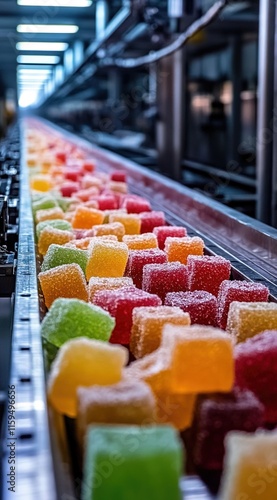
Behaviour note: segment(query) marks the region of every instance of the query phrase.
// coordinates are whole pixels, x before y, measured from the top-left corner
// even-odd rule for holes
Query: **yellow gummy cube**
[[[235,301],[230,304],[226,329],[233,337],[238,342],[242,342],[264,331],[265,330],[272,330],[277,329],[277,303],[253,302],[239,302]]]
[[[109,221],[110,223],[119,222],[123,224],[125,228],[125,234],[128,235],[133,235],[140,234],[141,225],[141,221],[138,215],[130,214],[111,214],[109,217]]]
[[[158,243],[157,238],[153,233],[145,233],[141,235],[128,235],[124,236],[123,241],[123,242],[127,244],[129,250],[142,250],[146,249],[157,248],[158,247]]]
[[[41,273],[38,276],[45,301],[45,305],[49,309],[52,303],[58,298],[76,298],[84,301],[88,301],[88,295],[87,286],[84,274],[81,268],[78,264],[65,264]]]
[[[110,216],[113,215],[122,215],[127,214],[127,210],[123,208],[119,209],[104,210],[104,220],[103,222],[104,224],[109,223]]]
[[[38,210],[36,213],[36,222],[38,223],[46,220],[50,220],[65,219],[63,210],[59,207],[55,207],[53,208]]]
[[[78,338],[66,342],[60,349],[51,369],[48,384],[48,395],[51,405],[59,412],[73,418],[77,415],[77,390],[79,386],[88,387],[94,385],[108,385],[118,383],[122,378],[122,370],[128,360],[128,353],[127,349],[121,346],[109,344],[105,342],[83,338]]]
[[[86,272],[86,277],[88,281],[92,276],[98,277],[123,277],[128,259],[128,247],[123,243],[99,239],[99,241],[95,240],[91,245]]]
[[[129,287],[133,285],[133,281],[132,279],[128,277],[116,278],[104,278],[92,277],[89,281],[89,301],[93,303],[94,296],[97,291],[104,290],[109,290],[118,289],[124,287]]]
[[[38,242],[38,250],[41,255],[45,255],[47,253],[48,249],[51,244],[55,244],[62,245],[74,239],[73,233],[69,231],[56,229],[50,226],[46,226],[41,232]]]
[[[37,191],[46,192],[52,189],[53,185],[53,183],[51,179],[51,177],[44,175],[36,175],[31,178],[30,185],[31,189]]]
[[[277,432],[258,432],[254,434],[235,432],[230,432],[225,440],[226,450],[223,479],[219,498],[222,500],[273,500],[277,499]]]

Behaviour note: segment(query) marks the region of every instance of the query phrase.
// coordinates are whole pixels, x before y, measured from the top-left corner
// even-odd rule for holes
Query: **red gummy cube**
[[[114,210],[118,208],[118,203],[116,197],[113,195],[102,195],[92,198],[97,201],[99,210]]]
[[[228,280],[224,280],[221,284],[219,289],[218,298],[218,313],[217,311],[218,324],[220,328],[225,329],[227,324],[228,313],[230,304],[234,301],[243,302],[267,302],[269,297],[269,289],[264,285],[259,283],[235,280],[232,281]]]
[[[136,213],[151,212],[151,206],[149,202],[143,198],[139,199],[130,198],[126,198],[123,202],[122,204],[122,208],[126,208],[128,214],[129,213]]]
[[[264,410],[263,406],[253,393],[247,390],[239,390],[237,387],[232,393],[211,395],[200,400],[196,412],[193,429],[193,440],[194,444],[193,453],[194,464],[202,469],[209,470],[223,470],[223,465],[225,452],[224,441],[228,432],[233,431],[239,431],[252,433],[262,426]]]
[[[150,212],[146,212],[140,213],[141,223],[141,234],[145,233],[152,232],[155,227],[165,225],[166,222],[164,212],[158,211],[154,211]]]
[[[126,345],[129,344],[132,326],[132,314],[134,308],[144,306],[152,306],[154,307],[162,305],[161,299],[158,296],[149,294],[132,286],[133,287],[126,287],[115,290],[105,290],[96,292],[94,296],[93,303],[101,307],[110,313],[110,315],[114,317],[116,321],[116,325],[112,333],[110,341],[112,343],[118,343]]]
[[[219,256],[199,256],[189,255],[187,262],[189,274],[189,287],[190,291],[201,290],[207,291],[216,296],[218,295],[219,288],[222,282],[222,281],[230,279],[231,269],[231,262]]]
[[[144,266],[143,271],[142,289],[149,293],[158,295],[164,303],[166,295],[171,292],[188,291],[188,274],[187,267],[179,262],[174,263],[158,264],[148,264]]]
[[[65,177],[68,181],[69,180],[76,182],[78,181],[82,173],[81,169],[77,168],[67,168],[65,173]]]
[[[84,172],[94,172],[95,168],[95,160],[91,160],[87,159],[85,161],[84,159],[83,165],[82,167]]]
[[[126,182],[126,173],[124,171],[120,170],[115,170],[115,171],[111,173],[110,178],[112,181],[121,182]]]
[[[191,324],[196,324],[213,326],[217,326],[217,320],[216,316],[217,310],[217,301],[216,297],[208,292],[202,291],[196,291],[192,292],[179,292],[167,293],[164,304],[168,306],[175,306],[181,308],[185,312],[189,313],[191,318]]]
[[[277,378],[277,330],[268,330],[249,339],[242,343],[238,344],[235,348],[235,367],[236,385],[241,388],[246,388],[252,391],[259,399],[265,407],[265,414],[264,418],[266,423],[277,423],[277,386],[276,382]]]
[[[66,152],[61,151],[57,151],[55,157],[56,155],[56,160],[60,163],[65,164],[67,159],[67,155]]]
[[[150,264],[163,264],[167,262],[167,257],[165,253],[159,249],[150,249],[148,250],[134,250],[129,252],[129,257],[126,269],[126,276],[131,277],[134,283],[137,288],[142,288],[143,269],[145,265]]]
[[[178,237],[178,238],[187,236],[187,232],[186,228],[177,226],[161,226],[153,228],[153,232],[157,237],[159,249],[164,250],[166,238],[169,237]]]
[[[64,182],[62,186],[59,188],[61,193],[63,197],[70,197],[79,190],[79,183],[71,181],[66,181],[68,182]]]

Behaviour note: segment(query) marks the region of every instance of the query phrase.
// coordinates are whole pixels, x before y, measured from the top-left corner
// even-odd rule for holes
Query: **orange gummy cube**
[[[277,304],[272,302],[268,303],[264,302],[239,302],[235,301],[230,304],[227,323],[227,330],[237,342],[244,342],[247,338],[252,337],[266,330],[277,330]]]
[[[87,285],[84,274],[81,268],[78,264],[65,264],[41,273],[38,276],[45,301],[46,307],[49,309],[52,303],[58,298],[76,298],[84,301],[88,301],[88,296]]]
[[[133,323],[131,335],[130,348],[133,355],[137,358],[141,358],[154,351],[160,346],[163,328],[167,323],[183,326],[190,326],[190,318],[189,314],[184,312],[178,307],[160,306],[158,307],[138,307],[133,310]]]
[[[156,419],[155,419],[158,424],[170,424],[174,426],[178,430],[182,431],[190,427],[192,423],[193,419],[196,400],[196,394],[177,394],[159,393],[155,393],[156,403]]]
[[[86,275],[88,281],[92,276],[98,277],[123,277],[128,259],[128,247],[123,243],[122,243],[101,239],[94,241],[90,246],[88,262],[86,270]]]
[[[101,211],[95,209],[91,209],[83,206],[79,206],[75,210],[72,221],[72,225],[74,229],[91,229],[94,225],[98,225],[103,223],[104,219],[104,213]]]
[[[125,234],[125,228],[123,224],[119,222],[114,222],[114,223],[98,225],[94,226],[93,229],[94,236],[114,235],[119,239],[117,240],[121,241]]]
[[[142,250],[146,249],[157,248],[158,246],[157,237],[152,233],[143,233],[145,234],[137,235],[128,235],[124,236],[123,241],[123,242],[127,244],[129,250]]]
[[[64,219],[65,215],[63,211],[60,207],[55,207],[53,208],[38,210],[36,213],[36,222],[38,223],[47,220],[51,220]]]
[[[169,262],[179,262],[186,265],[187,263],[187,259],[189,255],[203,255],[205,246],[204,242],[201,238],[197,237],[168,237],[165,242],[165,252],[167,253]]]
[[[119,222],[123,224],[125,228],[125,234],[128,235],[133,235],[140,234],[141,225],[141,221],[139,216],[138,215],[130,214],[111,214],[109,217],[109,221],[110,223]]]
[[[38,242],[38,250],[41,255],[45,255],[48,249],[51,244],[55,244],[62,245],[74,239],[73,233],[69,231],[56,229],[50,226],[46,226],[41,232]]]
[[[103,290],[107,290],[118,289],[124,287],[128,287],[133,285],[133,281],[132,279],[128,277],[114,278],[106,278],[92,277],[89,281],[89,301],[93,303],[94,296],[97,291]]]

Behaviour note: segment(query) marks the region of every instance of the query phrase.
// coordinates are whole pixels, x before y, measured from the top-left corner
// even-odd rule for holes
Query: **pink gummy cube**
[[[246,388],[252,391],[264,405],[265,409],[265,422],[277,424],[277,386],[276,382],[277,378],[277,330],[269,330],[248,339],[244,342],[239,344],[235,347],[235,363],[236,385],[242,388]]]
[[[179,307],[185,312],[189,313],[191,320],[191,324],[198,324],[212,326],[217,326],[217,300],[215,296],[208,292],[204,291],[196,291],[192,292],[175,292],[167,294],[165,300],[165,305],[170,306]]]
[[[160,226],[153,229],[153,233],[157,236],[159,248],[162,250],[164,250],[166,238],[169,237],[179,237],[177,238],[185,237],[187,236],[187,232],[186,228],[177,226]]]
[[[141,233],[145,233],[152,232],[154,228],[158,226],[162,226],[166,224],[164,212],[158,211],[153,211],[151,212],[146,212],[140,213],[141,225]]]
[[[101,307],[110,313],[110,315],[114,317],[116,321],[116,325],[112,333],[110,341],[112,343],[118,343],[126,345],[129,344],[132,326],[132,314],[134,308],[144,306],[153,306],[155,307],[163,304],[158,296],[149,294],[143,291],[134,287],[125,287],[120,289],[100,291],[96,292],[93,299],[93,303]]]
[[[122,204],[122,208],[126,208],[128,214],[129,213],[136,213],[151,212],[151,206],[149,202],[143,198],[139,199],[130,198],[126,198]]]
[[[121,182],[126,182],[126,173],[124,171],[120,170],[115,170],[115,171],[111,173],[110,178],[112,181]]]
[[[165,253],[159,249],[151,249],[147,250],[134,250],[129,252],[129,257],[126,269],[126,275],[132,278],[134,283],[136,287],[140,288],[142,287],[143,269],[146,264],[163,264],[167,262],[167,257]]]
[[[63,184],[59,189],[63,197],[70,197],[79,190],[79,183],[72,181],[67,181],[63,183]]]
[[[233,281],[228,280],[224,280],[221,284],[219,289],[218,298],[218,313],[217,311],[218,324],[220,328],[225,329],[227,324],[227,320],[229,308],[230,304],[234,301],[241,302],[267,302],[269,297],[269,289],[264,285],[259,283],[235,280]]]
[[[187,262],[189,274],[189,287],[190,291],[200,290],[204,290],[209,292],[216,296],[218,295],[219,288],[223,280],[229,280],[231,272],[231,262],[219,256],[199,256],[189,255]]]
[[[187,267],[179,262],[174,263],[158,264],[148,264],[144,266],[143,271],[142,289],[150,293],[158,295],[164,303],[166,294],[171,292],[188,291],[188,274]]]
[[[94,198],[98,203],[98,206],[99,210],[114,210],[118,208],[118,203],[116,197],[113,195],[101,195]]]
[[[82,170],[78,168],[73,168],[67,167],[66,171],[65,172],[65,178],[72,181],[77,182],[82,173]]]

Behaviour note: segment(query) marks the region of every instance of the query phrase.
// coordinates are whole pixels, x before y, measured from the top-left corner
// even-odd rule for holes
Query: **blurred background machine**
[[[158,171],[230,206],[272,225],[277,226],[276,204],[276,134],[274,105],[275,55],[275,3],[269,0],[114,0],[12,0],[8,2],[0,0],[2,52],[0,56],[1,81],[0,89],[0,126],[5,129],[5,120],[1,118],[9,100],[8,117],[12,114],[11,96],[17,94],[20,108],[30,109],[101,146],[114,151],[142,165]],[[175,50],[184,33],[192,24],[194,28],[187,43]],[[167,57],[154,57],[158,51],[168,53]]]

